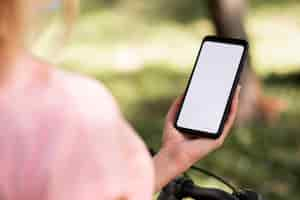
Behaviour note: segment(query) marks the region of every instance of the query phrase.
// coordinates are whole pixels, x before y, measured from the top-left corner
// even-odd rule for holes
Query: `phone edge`
[[[196,58],[192,71],[190,75],[184,92],[183,95],[182,101],[180,102],[179,109],[176,114],[176,117],[173,125],[176,129],[182,133],[187,134],[193,136],[215,139],[219,138],[222,134],[226,121],[230,112],[230,106],[232,102],[236,89],[240,80],[241,75],[243,71],[245,63],[247,59],[248,49],[249,49],[249,45],[247,41],[243,39],[233,38],[229,38],[214,36],[206,36],[202,41],[198,52]],[[222,118],[220,125],[218,129],[217,133],[211,133],[197,130],[189,129],[177,126],[177,124],[180,114],[182,110],[182,106],[187,94],[188,89],[189,89],[192,78],[196,69],[197,65],[203,45],[206,41],[213,41],[225,43],[236,44],[242,45],[244,48],[243,54],[241,60],[239,64],[237,73],[231,89],[230,93]]]

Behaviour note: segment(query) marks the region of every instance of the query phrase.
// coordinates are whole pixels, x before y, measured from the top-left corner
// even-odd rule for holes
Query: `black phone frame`
[[[229,114],[231,109],[231,105],[234,95],[234,93],[238,85],[245,63],[247,56],[249,46],[247,41],[242,39],[230,38],[226,38],[214,36],[206,36],[203,40],[201,44],[201,46],[197,55],[195,63],[191,74],[189,78],[187,86],[184,93],[182,101],[181,101],[179,110],[177,113],[174,125],[175,128],[182,133],[184,133],[192,136],[203,137],[207,138],[216,139],[220,137],[222,133]],[[217,42],[221,43],[230,44],[240,45],[244,47],[243,55],[242,55],[238,68],[230,93],[222,118],[221,122],[218,129],[217,133],[213,133],[181,127],[177,125],[180,114],[182,110],[182,106],[185,100],[188,90],[190,87],[191,81],[198,63],[198,62],[203,45],[203,44],[208,41]]]

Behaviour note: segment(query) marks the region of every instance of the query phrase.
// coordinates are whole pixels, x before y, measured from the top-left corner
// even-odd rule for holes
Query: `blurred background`
[[[149,146],[158,150],[165,116],[170,105],[174,98],[183,93],[201,41],[205,35],[214,34],[230,37],[248,38],[250,45],[250,55],[242,80],[244,85],[237,125],[231,136],[227,141],[225,147],[197,164],[223,176],[241,186],[255,189],[261,192],[269,199],[282,199],[297,200],[300,195],[300,142],[299,138],[300,127],[300,2],[296,0],[247,0],[104,0],[83,0],[81,4],[81,13],[75,23],[67,42],[61,43],[64,27],[59,10],[59,1],[54,1],[50,8],[45,9],[45,17],[40,19],[35,42],[31,49],[35,54],[68,70],[85,74],[105,83],[118,101],[125,116],[133,125]],[[193,174],[197,182],[203,186],[213,186],[224,187],[203,175]]]

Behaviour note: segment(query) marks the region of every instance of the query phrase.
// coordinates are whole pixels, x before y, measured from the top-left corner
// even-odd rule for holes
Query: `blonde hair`
[[[20,0],[2,0],[0,4],[0,52],[1,64],[3,64],[3,61],[7,60],[8,58],[16,48],[16,46],[17,46],[21,45],[22,37],[22,32],[24,32],[25,24],[26,23],[24,17],[26,14],[24,13],[26,9],[22,6],[22,5],[24,1]]]
[[[30,19],[33,7],[36,5],[36,1],[40,1],[49,2],[49,0],[1,0],[0,7],[0,65],[3,65],[3,62],[11,61],[16,51],[20,48],[24,47],[24,41],[28,30],[25,30],[29,27]],[[66,23],[66,30],[70,30],[78,11],[79,4],[79,0],[63,0],[64,19]]]
[[[66,28],[67,32],[71,30],[74,23],[74,19],[76,18],[78,13],[80,0],[63,0],[64,6],[63,5],[64,11],[64,19],[66,24]]]

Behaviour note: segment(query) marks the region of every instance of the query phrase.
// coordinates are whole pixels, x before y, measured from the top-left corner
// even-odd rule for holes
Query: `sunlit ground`
[[[176,67],[191,67],[196,53],[203,37],[208,34],[214,34],[214,30],[211,23],[208,19],[204,18],[190,24],[181,24],[174,22],[167,21],[157,22],[146,21],[142,18],[134,17],[127,13],[115,12],[109,10],[105,10],[100,12],[95,11],[80,17],[74,29],[71,41],[59,53],[55,47],[60,45],[57,41],[60,35],[59,28],[61,28],[57,20],[52,23],[34,48],[36,53],[52,60],[54,54],[57,62],[61,62],[70,68],[92,74],[107,69],[128,70],[139,69],[150,63],[167,63]],[[286,72],[300,70],[300,57],[298,54],[300,43],[300,4],[287,4],[287,6],[272,6],[262,7],[250,10],[246,22],[247,30],[249,34],[252,54],[256,69],[262,74],[273,72]],[[49,40],[53,42],[49,46]]]
[[[119,102],[127,118],[134,126],[145,140],[148,145],[159,149],[164,117],[172,100],[183,91],[201,41],[206,34],[213,34],[213,27],[210,21],[206,18],[187,24],[183,24],[172,21],[147,21],[140,17],[134,17],[126,12],[118,12],[110,10],[88,12],[79,18],[70,41],[65,46],[59,42],[61,26],[56,19],[47,26],[45,32],[39,39],[33,49],[39,55],[54,63],[62,66],[66,69],[76,71],[90,75],[104,82],[110,89]],[[300,72],[300,3],[295,3],[283,5],[262,5],[251,9],[246,20],[247,30],[249,34],[252,57],[255,69],[265,81],[265,90],[267,94],[284,99],[288,102],[289,107],[277,124],[267,125],[256,122],[245,127],[235,130],[225,147],[200,164],[229,178],[236,184],[255,188],[267,195],[268,199],[284,199],[295,200],[299,198],[300,176],[300,143],[298,139],[300,130]],[[212,180],[202,176],[195,179],[202,185],[217,185]]]

